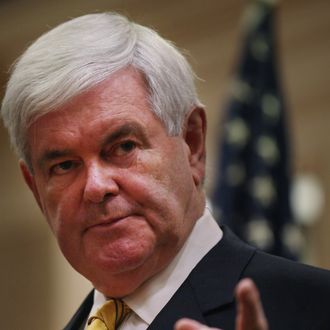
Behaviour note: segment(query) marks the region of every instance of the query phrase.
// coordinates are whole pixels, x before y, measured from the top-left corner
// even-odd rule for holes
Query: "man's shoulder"
[[[261,276],[269,278],[282,276],[288,279],[296,279],[297,273],[302,280],[314,279],[318,279],[324,283],[328,283],[330,286],[330,270],[323,269],[285,258],[269,254],[251,246],[241,240],[227,227],[223,226],[223,230],[224,234],[223,239],[216,248],[215,254],[218,254],[219,249],[225,249],[229,259],[234,254],[239,254],[239,257],[244,256],[249,256],[246,266],[243,273],[248,274]]]
[[[302,263],[273,255],[268,254],[262,251],[256,250],[254,255],[250,262],[249,267],[253,272],[261,272],[265,275],[270,276],[278,276],[282,274],[288,278],[293,277],[294,279],[298,273],[301,277],[307,279],[311,277],[315,279],[323,280],[330,283],[330,271],[328,270],[313,266]],[[274,269],[276,271],[274,274]]]
[[[243,277],[249,277],[253,278],[261,290],[283,293],[285,291],[293,297],[297,299],[301,298],[304,299],[307,295],[309,299],[315,296],[318,300],[323,299],[329,300],[330,294],[330,271],[328,270],[308,265],[268,254],[261,251],[256,251],[243,273]]]
[[[217,246],[218,251],[224,247],[227,252],[228,258],[232,258],[232,254],[239,254],[239,258],[245,255],[246,257],[246,263],[241,275],[241,277],[251,277],[261,282],[271,283],[273,284],[278,282],[282,284],[286,283],[290,283],[290,285],[298,286],[306,283],[310,283],[310,287],[314,289],[318,286],[322,286],[325,290],[330,290],[330,271],[328,270],[304,264],[300,262],[294,261],[281,257],[269,254],[252,247],[243,242],[232,233],[229,228],[223,227],[224,235],[222,245]]]
[[[300,263],[267,254],[257,250],[256,252],[242,275],[253,279],[259,289],[261,298],[266,314],[274,329],[283,329],[283,322],[285,319],[287,329],[329,329],[330,319],[330,315],[328,311],[330,300],[330,271],[310,266]]]
[[[212,306],[212,324],[230,329],[234,318],[234,290],[239,280],[247,277],[253,279],[259,290],[266,314],[273,329],[329,329],[330,315],[328,311],[330,300],[330,271],[314,267],[265,253],[254,248],[243,242],[232,233],[228,228],[223,227],[224,235],[222,240],[215,246],[198,266],[191,277],[196,293],[200,292],[199,299],[200,304]],[[227,313],[231,315],[227,320],[223,315]]]

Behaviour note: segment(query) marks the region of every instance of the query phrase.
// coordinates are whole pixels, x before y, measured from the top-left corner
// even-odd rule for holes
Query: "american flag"
[[[299,247],[299,228],[294,224],[289,201],[290,185],[290,170],[288,144],[288,135],[286,129],[285,109],[277,73],[276,60],[276,44],[274,38],[274,19],[275,9],[274,1],[260,1],[255,1],[249,9],[245,29],[244,44],[232,85],[230,99],[223,122],[221,141],[219,152],[220,158],[219,163],[220,171],[216,183],[213,198],[213,206],[220,217],[220,222],[228,225],[239,237],[265,251],[293,259],[297,258]]]

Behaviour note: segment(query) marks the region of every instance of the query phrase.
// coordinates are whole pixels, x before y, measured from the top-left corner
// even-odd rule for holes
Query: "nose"
[[[100,203],[104,201],[107,197],[118,194],[119,190],[119,186],[114,179],[113,172],[109,167],[104,164],[97,163],[95,162],[87,167],[86,181],[84,189],[84,199],[89,202],[96,203]]]

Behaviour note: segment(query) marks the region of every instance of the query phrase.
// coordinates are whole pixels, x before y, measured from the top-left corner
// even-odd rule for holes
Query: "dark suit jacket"
[[[189,317],[213,327],[218,327],[224,330],[234,330],[236,309],[234,297],[234,289],[240,279],[246,277],[252,278],[260,291],[262,301],[271,330],[330,330],[330,272],[297,263],[263,253],[247,245],[238,239],[228,228],[223,227],[224,235],[221,241],[202,259],[165,307],[158,315],[149,327],[148,330],[172,330],[175,322],[181,317]],[[91,292],[64,330],[79,330],[85,321],[92,306],[93,300],[93,295]]]

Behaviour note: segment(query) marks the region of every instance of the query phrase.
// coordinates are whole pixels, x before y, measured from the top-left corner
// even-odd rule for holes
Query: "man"
[[[49,224],[65,257],[76,270],[92,282],[95,289],[87,298],[65,329],[95,329],[98,322],[105,323],[103,306],[117,306],[116,318],[122,321],[119,329],[172,329],[178,319],[188,317],[199,322],[183,319],[176,326],[177,330],[205,329],[200,323],[226,330],[235,328],[239,330],[267,330],[267,325],[260,302],[258,291],[251,280],[241,280],[245,277],[253,278],[258,287],[271,329],[328,329],[330,321],[326,304],[330,296],[330,272],[309,268],[261,253],[239,241],[227,228],[219,228],[205,204],[204,192],[206,115],[195,91],[192,71],[185,59],[172,45],[150,29],[133,23],[119,15],[106,13],[87,15],[67,22],[48,32],[31,45],[16,64],[8,84],[2,107],[2,114],[13,144],[20,158],[21,171]],[[237,303],[234,298],[235,287]]]

